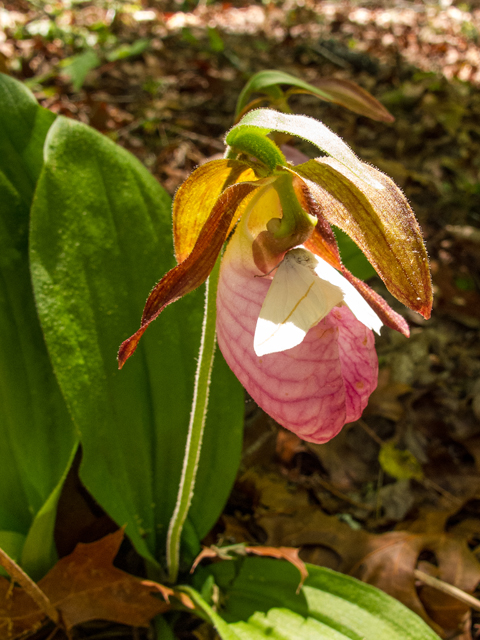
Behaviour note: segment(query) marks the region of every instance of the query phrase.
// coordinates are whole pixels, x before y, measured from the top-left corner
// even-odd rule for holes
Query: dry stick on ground
[[[462,602],[477,611],[480,611],[480,601],[474,597],[460,589],[452,585],[421,571],[422,570],[414,569],[414,574],[417,579],[423,583],[447,594]]]
[[[414,569],[414,576],[419,580],[425,584],[443,592],[453,597],[480,612],[480,601],[469,594],[456,587],[427,574],[418,569]],[[433,488],[453,502],[458,502],[457,498],[429,479],[424,479],[424,484]],[[377,434],[361,419],[357,421],[363,429],[381,446],[384,444]]]
[[[310,479],[306,478],[304,480],[304,486],[313,489],[318,489],[318,485],[319,485],[333,495],[356,508],[362,509],[370,512],[375,508],[370,504],[357,501],[347,495],[339,490],[330,483],[322,478],[317,474]]]
[[[0,564],[7,572],[24,590],[34,601],[43,612],[59,627],[61,622],[59,613],[46,595],[30,577],[0,548]]]

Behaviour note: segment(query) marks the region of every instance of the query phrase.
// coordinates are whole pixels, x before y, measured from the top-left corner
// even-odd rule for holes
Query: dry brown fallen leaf
[[[454,586],[469,594],[473,593],[480,580],[480,565],[467,543],[480,534],[480,520],[468,520],[468,527],[458,525],[446,533],[446,522],[458,511],[459,505],[444,511],[422,511],[418,519],[412,523],[407,531],[396,531],[379,535],[353,529],[335,516],[329,516],[316,506],[308,503],[303,490],[289,491],[279,478],[276,482],[270,476],[258,477],[249,472],[248,481],[256,483],[256,522],[267,534],[266,544],[273,546],[301,547],[300,553],[303,560],[330,567],[361,579],[380,588],[402,602],[417,613],[441,635],[445,632],[461,629],[470,609],[467,605],[435,589],[419,584],[414,573],[425,555],[434,562],[429,572],[444,582]]]
[[[392,370],[388,368],[384,368],[379,371],[377,387],[370,397],[364,416],[373,415],[382,416],[397,423],[403,416],[405,412],[405,403],[399,400],[400,397],[412,391],[410,386],[400,382],[391,381]]]
[[[420,554],[427,551],[435,555],[436,561],[436,577],[471,594],[480,580],[480,565],[468,548],[466,541],[445,533],[417,534],[404,531],[398,531],[370,537],[366,548],[363,549],[363,555],[350,570],[351,574],[378,587],[401,601],[420,616],[442,636],[442,630],[456,630],[460,625],[470,608],[452,597],[430,588],[423,587],[417,591],[416,579],[414,573]]]
[[[137,627],[146,627],[154,616],[171,608],[168,596],[173,596],[181,601],[185,607],[195,608],[188,597],[153,582],[139,579],[112,566],[125,533],[121,529],[95,542],[87,544],[79,543],[71,554],[61,559],[37,585],[60,613],[64,628],[68,631],[77,625],[93,620],[100,619]],[[45,623],[46,615],[23,589],[13,586],[9,580],[0,577],[0,638],[12,640],[22,635],[33,632]],[[152,593],[161,593],[165,601],[155,598]]]

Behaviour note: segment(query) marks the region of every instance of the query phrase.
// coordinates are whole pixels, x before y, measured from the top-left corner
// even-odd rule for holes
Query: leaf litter
[[[328,566],[374,583],[412,607],[445,638],[480,638],[480,615],[465,603],[425,583],[419,576],[430,576],[470,594],[477,590],[480,535],[480,251],[479,232],[480,62],[478,54],[480,10],[472,5],[451,2],[385,8],[384,3],[324,2],[305,1],[301,3],[198,3],[163,3],[163,11],[146,3],[134,9],[121,4],[115,14],[101,4],[67,6],[53,1],[49,15],[31,2],[4,2],[0,14],[4,34],[0,40],[0,69],[27,81],[45,107],[92,125],[137,155],[172,194],[196,166],[223,149],[222,136],[231,126],[236,99],[247,78],[260,69],[278,69],[314,84],[325,78],[357,83],[370,92],[395,116],[394,124],[378,123],[305,95],[291,96],[293,109],[320,119],[351,143],[359,156],[388,173],[402,186],[422,224],[431,259],[436,296],[433,318],[427,322],[395,305],[375,278],[371,283],[413,327],[410,341],[387,330],[377,342],[381,370],[379,385],[362,419],[325,445],[308,445],[281,429],[247,400],[244,456],[237,484],[220,520],[204,542],[215,547],[243,543],[250,547],[299,548],[301,560]],[[147,624],[156,611],[169,606],[153,586],[113,567],[112,533],[96,543],[109,549],[109,564],[99,560],[112,611],[89,610],[88,581],[96,548],[85,544],[60,560],[53,575],[68,575],[68,557],[87,583],[86,591],[74,596],[69,586],[39,585],[64,617],[66,629],[97,614],[130,625]],[[32,630],[46,619],[27,594],[3,579],[4,600],[20,612],[8,629]],[[97,506],[90,528],[100,537],[110,528]],[[66,555],[83,535],[72,525]],[[57,531],[69,532],[67,508],[57,521]],[[117,604],[135,592],[131,610]],[[78,598],[73,614],[65,603]]]
[[[66,631],[67,635],[76,626],[94,620],[105,620],[135,627],[148,627],[152,618],[171,609],[170,596],[189,609],[195,609],[194,605],[188,596],[152,581],[139,579],[117,568],[113,564],[124,536],[122,528],[98,541],[87,544],[79,543],[71,554],[59,560],[47,575],[38,582],[38,588],[58,613],[58,626]],[[0,577],[0,632],[5,639],[14,640],[34,632],[46,623],[47,612],[36,603],[25,589],[18,587],[4,577]],[[162,598],[157,598],[152,594],[160,594]]]

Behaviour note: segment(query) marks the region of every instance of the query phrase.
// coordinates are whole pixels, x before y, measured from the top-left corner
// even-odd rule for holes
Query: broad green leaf
[[[17,536],[17,541],[34,539],[36,531],[42,530],[42,537],[25,557],[19,547],[16,552],[25,570],[34,577],[40,577],[51,565],[55,558],[53,531],[58,495],[76,445],[75,430],[51,367],[35,307],[28,262],[28,238],[29,208],[37,178],[41,170],[44,138],[55,116],[38,106],[32,94],[18,82],[0,74],[0,459],[0,528]]]
[[[219,563],[201,571],[197,579],[199,584],[208,575],[213,575],[221,591],[223,606],[219,613],[237,637],[243,640],[260,640],[266,638],[275,638],[283,640],[387,640],[439,640],[438,636],[416,615],[396,600],[372,586],[345,575],[318,566],[308,565],[309,576],[297,596],[298,570],[286,563],[263,558],[247,558],[236,562],[230,561]],[[230,636],[224,635],[219,628],[220,636],[226,640]]]
[[[157,640],[176,640],[174,633],[172,629],[163,616],[157,615],[154,620],[155,631]]]
[[[80,477],[93,496],[117,523],[123,526],[140,553],[152,561],[163,553],[168,523],[175,505],[188,425],[203,309],[202,289],[167,308],[143,341],[128,367],[117,371],[116,353],[121,343],[138,325],[145,299],[156,280],[174,265],[171,247],[170,200],[165,191],[133,156],[85,125],[60,117],[51,129],[45,146],[45,161],[32,211],[31,256],[33,279],[39,313],[53,365],[70,410],[80,430],[83,453]],[[190,528],[202,537],[218,517],[234,479],[241,445],[242,389],[219,361],[215,364],[211,393],[211,401]],[[209,477],[219,478],[216,469],[224,474],[216,487]]]
[[[342,261],[344,265],[353,275],[362,280],[367,280],[376,275],[376,271],[369,262],[361,250],[349,236],[339,228],[335,228],[334,230]]]
[[[285,72],[274,70],[265,70],[255,74],[247,83],[238,97],[236,108],[236,117],[240,114],[248,103],[250,96],[254,93],[265,93],[269,88],[280,85],[286,85],[293,86],[315,93],[318,97],[328,101],[329,97],[328,93],[318,90],[313,86]]]
[[[296,136],[308,141],[339,162],[372,187],[383,190],[383,185],[373,178],[368,170],[368,166],[361,162],[346,143],[345,144],[341,138],[322,123],[312,118],[306,116],[281,113],[270,109],[257,109],[246,114],[238,124],[233,127],[227,135],[227,139],[238,129],[245,127],[258,127],[265,134],[272,131],[286,133]]]
[[[43,144],[48,130],[55,119],[55,115],[49,111],[40,107],[31,92],[21,83],[6,75],[0,73],[0,169],[19,195],[22,202],[29,208],[37,180],[42,166],[43,158]]]
[[[229,625],[204,599],[196,590],[188,586],[179,587],[179,589],[189,595],[197,607],[203,612],[213,625],[223,640],[239,640],[241,636],[240,636],[233,630],[232,625]]]
[[[0,531],[0,548],[8,554],[15,562],[19,562],[25,540],[25,536],[19,533],[10,531]],[[1,567],[0,570],[0,575],[9,575]]]
[[[76,441],[71,449],[71,453],[63,472],[56,485],[41,508],[36,515],[26,537],[22,551],[21,560],[22,566],[28,568],[31,575],[38,577],[43,577],[58,559],[55,546],[53,542],[56,517],[56,511],[61,492],[68,472],[74,460],[77,449]],[[51,541],[50,544],[45,545],[45,541]]]

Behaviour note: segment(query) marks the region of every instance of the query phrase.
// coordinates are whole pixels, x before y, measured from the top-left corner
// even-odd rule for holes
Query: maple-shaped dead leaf
[[[173,596],[180,600],[185,607],[194,608],[193,603],[182,594],[153,582],[140,579],[112,566],[125,533],[121,529],[95,542],[87,544],[79,543],[71,554],[61,559],[37,585],[59,612],[65,629],[69,631],[75,626],[89,621],[99,619],[137,627],[147,627],[154,616],[170,609],[169,596]],[[0,578],[0,638],[12,640],[27,633],[32,633],[44,624],[47,616],[23,589],[14,586],[5,578]],[[161,593],[165,601],[154,597],[152,593]]]
[[[301,579],[297,589],[298,594],[308,574],[305,564],[299,557],[299,549],[288,547],[277,547],[247,546],[238,544],[226,547],[204,547],[193,563],[191,570],[191,574],[204,558],[213,558],[230,559],[234,556],[230,554],[244,555],[249,554],[286,560],[295,566],[300,571]]]

